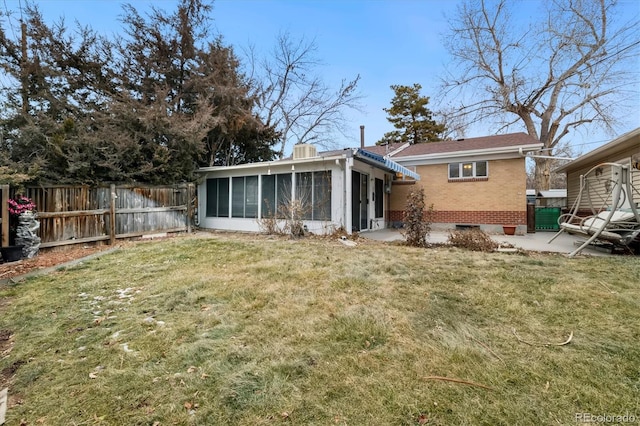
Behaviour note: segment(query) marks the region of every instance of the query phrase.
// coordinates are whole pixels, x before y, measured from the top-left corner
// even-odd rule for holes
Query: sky
[[[410,85],[417,83],[422,85],[422,94],[433,98],[437,96],[441,77],[449,58],[442,41],[448,29],[447,16],[454,15],[458,1],[452,0],[215,0],[213,6],[213,32],[222,35],[224,42],[233,46],[239,52],[253,44],[257,50],[272,50],[277,35],[285,30],[295,39],[315,40],[318,48],[317,56],[324,63],[317,71],[327,83],[337,88],[342,80],[360,76],[359,91],[363,96],[362,111],[347,111],[348,126],[346,134],[337,138],[336,147],[358,146],[360,141],[360,125],[364,125],[366,145],[372,145],[387,132],[393,130],[383,109],[389,106],[394,93],[390,87],[394,84]],[[123,2],[116,0],[35,0],[45,18],[52,21],[63,16],[69,24],[75,20],[107,35],[119,32],[121,27],[118,17]],[[572,142],[581,152],[589,151],[619,135],[640,126],[640,112],[626,118],[622,126],[613,135],[594,130],[576,133]],[[129,0],[140,11],[149,10],[151,5],[169,11],[175,10],[176,0]],[[524,23],[541,3],[533,0],[520,0],[516,12]],[[640,15],[640,0],[620,0],[624,16],[638,20]],[[494,133],[496,128],[480,124],[470,127],[465,137],[483,136]],[[11,10],[18,10],[25,0],[1,0],[0,5]],[[434,112],[440,106],[431,102],[428,106]],[[509,131],[524,131],[514,125]],[[640,58],[637,64],[640,70]]]

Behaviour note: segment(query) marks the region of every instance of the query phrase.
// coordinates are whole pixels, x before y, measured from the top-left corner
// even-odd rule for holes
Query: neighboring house
[[[280,227],[284,224],[285,209],[297,200],[307,229],[315,233],[330,233],[339,228],[343,228],[349,232],[357,231],[383,229],[388,222],[390,184],[397,172],[408,175],[413,179],[420,179],[419,175],[382,156],[360,149],[348,149],[318,153],[313,145],[295,145],[292,159],[287,159],[233,166],[201,168],[198,172],[204,177],[198,187],[198,212],[199,226],[203,228],[226,230],[259,232],[264,224],[264,219],[275,218],[280,219]]]
[[[604,194],[609,194],[612,187],[611,182],[613,183],[612,168],[602,163],[616,163],[629,166],[629,174],[636,191],[629,196],[625,195],[625,204],[631,197],[634,203],[640,203],[640,170],[631,166],[632,162],[640,163],[640,128],[637,128],[586,154],[560,167],[554,171],[567,174],[567,204],[570,208],[575,203],[580,191],[580,176],[586,174],[595,167],[590,176],[588,186],[593,196],[583,196],[578,210],[586,215],[593,215],[593,209],[598,210],[610,207]]]
[[[517,232],[526,233],[527,213],[525,153],[542,149],[542,144],[534,138],[524,133],[509,134],[409,145],[401,149],[395,149],[390,157],[396,162],[418,173],[421,177],[419,182],[408,179],[394,181],[392,186],[390,218],[392,222],[401,222],[408,192],[417,185],[421,185],[425,191],[427,205],[433,205],[434,211],[433,222],[435,226],[450,228],[458,226],[477,225],[488,232],[502,232],[502,225],[518,225]],[[372,149],[379,153],[379,147],[365,149]]]
[[[544,207],[567,208],[567,189],[550,189],[546,191],[539,191],[537,194],[537,200],[536,205],[540,207]]]

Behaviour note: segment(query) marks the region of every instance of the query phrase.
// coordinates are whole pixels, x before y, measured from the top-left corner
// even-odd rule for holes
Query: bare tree
[[[445,92],[450,95],[457,90],[464,92],[473,100],[460,107],[459,114],[470,120],[496,120],[503,130],[516,123],[525,128],[528,133],[544,144],[545,155],[553,155],[554,150],[571,131],[589,124],[601,127],[612,133],[617,123],[616,116],[626,107],[623,103],[637,99],[637,87],[633,83],[634,61],[638,54],[637,16],[631,22],[615,27],[612,22],[616,3],[608,0],[556,0],[540,3],[546,5],[544,19],[527,27],[516,21],[507,8],[516,4],[505,0],[467,0],[460,6],[454,18],[450,20],[450,33],[444,40],[447,48],[454,59],[454,65],[443,81]],[[535,172],[535,185],[538,190],[549,189],[551,160],[537,157]]]
[[[445,130],[439,135],[442,140],[453,140],[461,138],[465,138],[469,124],[465,119],[465,117],[459,114],[459,110],[457,108],[449,107],[445,107],[433,113],[437,122],[441,123]]]
[[[257,99],[256,110],[265,126],[274,128],[280,135],[280,146],[277,150],[278,157],[282,158],[290,143],[295,144],[313,142],[325,147],[330,146],[336,131],[344,133],[345,123],[344,110],[349,109],[358,109],[361,96],[357,90],[360,75],[351,80],[343,79],[340,86],[337,90],[332,89],[316,74],[316,70],[321,64],[316,56],[317,46],[315,41],[308,41],[303,38],[296,41],[287,33],[282,33],[277,36],[275,48],[270,56],[262,59],[250,58],[252,66],[251,76],[255,98]]]

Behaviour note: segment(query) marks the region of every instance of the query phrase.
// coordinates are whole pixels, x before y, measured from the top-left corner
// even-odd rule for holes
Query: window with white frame
[[[296,200],[300,201],[303,211],[303,219],[308,220],[331,220],[331,171],[318,171],[316,172],[308,172],[296,173]]]
[[[488,161],[477,161],[475,162],[467,162],[449,163],[448,170],[449,179],[463,179],[484,178],[488,177]]]
[[[291,183],[291,172],[286,174],[264,175],[261,177],[262,181],[262,212],[261,214],[263,218],[274,218],[272,217],[284,218],[286,214],[286,206],[290,201],[292,196],[291,192],[292,188]]]
[[[206,213],[206,217],[229,217],[229,177],[217,178],[207,179],[207,183]]]
[[[232,194],[232,217],[239,218],[257,218],[258,208],[258,176],[244,176],[242,177],[233,177],[231,190]]]

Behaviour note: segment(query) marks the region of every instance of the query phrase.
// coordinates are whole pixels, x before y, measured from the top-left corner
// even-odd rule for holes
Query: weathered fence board
[[[64,186],[60,185],[27,188],[25,194],[36,204],[40,226],[39,234],[42,248],[98,241],[108,241],[113,244],[117,238],[128,238],[161,232],[182,232],[191,230],[192,214],[192,203],[195,196],[195,188],[193,184],[182,184],[170,186],[151,186],[115,185],[94,187],[84,186]],[[2,246],[8,245],[8,221],[2,218]],[[6,206],[10,191],[8,186],[2,186],[2,204]],[[5,215],[6,207],[2,208],[2,214]]]

